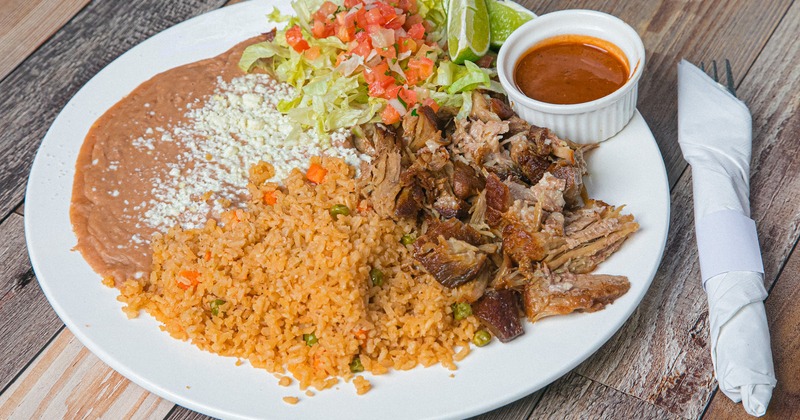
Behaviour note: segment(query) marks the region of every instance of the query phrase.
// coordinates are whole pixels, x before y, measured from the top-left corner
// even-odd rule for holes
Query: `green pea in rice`
[[[290,372],[304,389],[311,386],[321,390],[353,376],[349,364],[358,355],[365,370],[376,374],[441,363],[450,369],[469,352],[469,343],[479,325],[473,316],[455,322],[451,308],[458,292],[441,287],[431,276],[415,268],[413,259],[400,239],[412,229],[408,223],[381,219],[373,210],[362,211],[352,169],[339,159],[315,160],[329,171],[321,185],[308,182],[300,171],[294,169],[280,190],[276,184],[262,181],[273,172],[267,163],[252,172],[251,196],[247,210],[232,210],[222,215],[220,224],[210,219],[203,229],[185,230],[176,227],[154,240],[152,274],[144,280],[128,280],[121,288],[120,300],[126,304],[125,313],[134,318],[143,310],[155,317],[172,337],[190,341],[199,348],[219,354],[247,359],[254,365],[274,373]],[[385,275],[382,286],[372,284],[369,271],[375,266]],[[351,210],[349,215],[331,216],[330,207],[342,203]],[[265,193],[278,198],[274,205],[267,205],[263,199]],[[313,333],[318,341],[309,346],[302,336]]]

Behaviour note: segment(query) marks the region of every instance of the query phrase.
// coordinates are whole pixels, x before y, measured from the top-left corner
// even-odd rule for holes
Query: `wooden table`
[[[620,331],[590,359],[546,388],[482,417],[488,419],[559,418],[746,418],[743,409],[718,392],[709,355],[707,304],[700,284],[692,214],[691,173],[677,145],[676,100],[676,64],[682,57],[694,62],[729,58],[739,82],[738,93],[752,109],[754,137],[751,188],[752,212],[757,223],[766,269],[765,284],[771,294],[766,302],[778,381],[767,417],[784,419],[800,415],[800,304],[800,289],[796,280],[800,271],[800,252],[794,253],[800,230],[800,153],[796,153],[800,131],[800,2],[788,0],[691,1],[687,0],[613,1],[522,1],[539,14],[563,8],[592,8],[615,14],[632,25],[643,36],[648,62],[640,89],[639,107],[657,139],[668,170],[672,203],[671,227],[663,262],[644,301]],[[36,281],[27,256],[23,228],[24,188],[35,152],[48,127],[73,94],[110,61],[153,34],[196,15],[227,5],[225,0],[141,0],[132,2],[75,0],[0,0],[0,199],[0,418],[119,417],[184,419],[205,417],[149,393],[103,364],[74,338],[49,306]]]

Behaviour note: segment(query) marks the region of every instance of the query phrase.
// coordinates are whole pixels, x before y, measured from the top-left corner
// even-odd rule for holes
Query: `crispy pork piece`
[[[529,123],[521,118],[515,115],[514,114],[511,118],[507,119],[509,125],[509,129],[507,135],[510,136],[516,135],[522,133],[528,133],[531,127]]]
[[[527,266],[532,262],[542,261],[547,255],[550,245],[546,234],[538,232],[530,232],[524,226],[519,223],[508,223],[503,229],[503,253],[507,255],[520,266]]]
[[[518,297],[517,292],[512,289],[503,289],[501,290],[487,290],[481,298],[472,305],[473,313],[490,331],[495,336],[502,342],[506,343],[525,333],[520,321]]]
[[[580,274],[562,274],[537,277],[524,287],[523,299],[526,315],[530,321],[534,322],[544,317],[555,315],[562,315],[577,311],[592,312],[600,310],[627,292],[631,285],[625,276]]]
[[[544,211],[551,212],[561,212],[565,205],[565,200],[564,196],[566,187],[566,182],[562,179],[557,178],[549,173],[545,173],[538,183],[530,188],[532,194],[536,197],[535,201],[540,202]]]
[[[403,187],[396,199],[394,215],[400,218],[415,218],[423,207],[422,208],[425,198],[424,192],[416,183],[409,186]]]
[[[460,218],[466,217],[469,213],[469,204],[446,191],[441,193],[432,206],[440,215],[443,219]]]
[[[410,112],[405,114],[402,123],[404,144],[413,152],[425,147],[430,142],[438,145],[442,145],[446,144],[442,134],[441,123],[433,110],[428,106],[420,106],[416,115]]]
[[[547,156],[537,154],[534,145],[526,137],[520,136],[515,136],[510,143],[510,156],[512,160],[519,168],[522,173],[530,184],[536,184],[547,171],[551,164]]]
[[[573,273],[588,273],[595,269],[597,265],[614,253],[631,234],[637,231],[639,227],[631,215],[621,215],[622,208],[608,205],[598,201],[592,201],[591,207],[582,209],[578,212],[581,216],[568,212],[565,216],[565,237],[563,242],[560,246],[552,248],[548,256],[544,261],[551,270],[562,268]],[[581,228],[575,228],[579,223]]]
[[[490,100],[478,91],[476,90],[472,92],[472,106],[470,114],[471,118],[484,122],[495,121],[501,121],[501,118],[497,114],[492,111]]]
[[[558,143],[559,140],[555,134],[549,129],[531,125],[528,130],[527,134],[527,138],[531,145],[534,153],[540,156],[549,156],[552,152],[552,145]]]
[[[553,212],[548,214],[543,225],[542,231],[552,236],[563,237],[564,235],[564,215],[559,212]]]
[[[484,294],[488,285],[490,277],[490,273],[489,270],[483,270],[474,280],[461,285],[453,289],[452,297],[459,302],[463,302],[472,303],[481,298]]]
[[[370,164],[369,173],[361,184],[364,191],[370,196],[373,207],[380,216],[391,217],[394,213],[396,199],[401,190],[400,177],[402,167],[401,162],[402,158],[400,152],[395,143],[393,133],[380,129],[376,129],[373,135],[373,143],[377,155]]]
[[[509,208],[511,204],[511,198],[509,188],[501,181],[497,175],[493,173],[489,173],[486,180],[486,200],[487,204],[486,215],[486,221],[489,226],[496,227],[500,225],[502,221],[502,216]]]
[[[516,115],[511,107],[504,101],[498,98],[490,98],[490,107],[491,111],[495,114],[502,120],[510,120],[516,117]]]
[[[451,288],[459,286],[472,280],[482,272],[487,261],[487,255],[478,247],[485,244],[489,241],[472,227],[453,218],[443,222],[434,222],[427,232],[414,242],[413,256],[433,277],[443,285]]]
[[[485,188],[485,181],[483,181],[472,167],[460,161],[455,161],[453,164],[453,191],[458,198],[465,199],[477,194]]]
[[[483,271],[487,259],[486,255],[477,248],[464,241],[452,238],[447,240],[440,236],[435,238],[418,239],[415,243],[414,257],[434,278],[444,286],[451,288],[457,287],[471,281]]]
[[[537,200],[535,195],[529,186],[519,181],[512,178],[509,178],[502,182],[507,186],[512,200],[515,201],[521,201],[536,202]]]
[[[489,243],[489,240],[474,228],[456,219],[451,219],[443,222],[433,222],[425,234],[419,239],[426,237],[433,237],[442,236],[446,239],[454,238],[458,240],[466,242],[471,245],[478,247]]]
[[[353,145],[356,149],[358,151],[363,154],[366,154],[372,157],[376,157],[376,150],[372,142],[368,136],[353,135]]]
[[[582,197],[583,183],[583,168],[572,166],[553,164],[548,171],[553,176],[565,181],[563,196],[567,206],[571,208],[575,208],[580,207],[583,203]]]
[[[489,155],[502,152],[499,142],[501,136],[508,131],[508,124],[505,122],[492,120],[485,122],[478,120],[471,121],[467,119],[455,119],[455,131],[453,134],[453,142],[456,147],[457,152],[479,167],[483,166]]]

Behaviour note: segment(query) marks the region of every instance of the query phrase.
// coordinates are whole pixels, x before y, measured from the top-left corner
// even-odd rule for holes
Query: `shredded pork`
[[[420,235],[412,246],[415,260],[445,287],[456,289],[462,301],[472,302],[478,318],[504,342],[524,333],[518,319],[524,315],[532,322],[548,316],[580,311],[591,312],[602,309],[627,291],[630,285],[626,277],[590,274],[639,228],[632,215],[622,215],[622,208],[589,198],[582,181],[587,169],[583,154],[595,145],[579,145],[557,137],[551,130],[531,125],[517,117],[504,101],[473,92],[472,113],[465,119],[452,118],[454,111],[443,109],[438,114],[428,107],[415,114],[405,114],[400,131],[378,128],[371,132],[372,140],[358,140],[363,149],[372,151],[373,160],[365,180],[363,194],[380,215],[400,219],[416,219]]]

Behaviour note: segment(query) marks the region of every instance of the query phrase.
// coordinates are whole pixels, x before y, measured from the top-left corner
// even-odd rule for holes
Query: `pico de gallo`
[[[444,6],[441,0],[297,0],[292,3],[295,14],[289,17],[275,10],[268,17],[273,23],[286,23],[273,40],[250,45],[243,54],[239,66],[247,72],[257,67],[272,73],[280,80],[296,87],[297,95],[293,100],[280,103],[278,109],[285,113],[302,127],[314,127],[322,134],[370,122],[397,124],[406,112],[416,112],[417,106],[426,105],[436,110],[440,106],[456,107],[467,113],[470,105],[469,92],[475,88],[500,89],[492,80],[493,70],[480,67],[469,61],[460,66],[452,62],[443,48]]]

